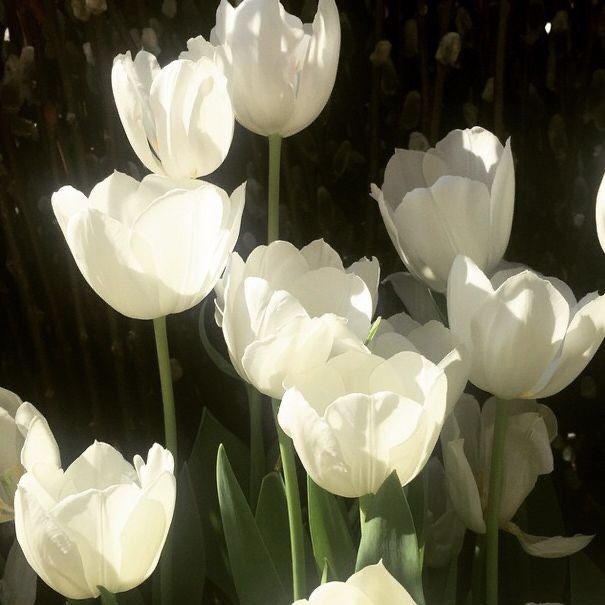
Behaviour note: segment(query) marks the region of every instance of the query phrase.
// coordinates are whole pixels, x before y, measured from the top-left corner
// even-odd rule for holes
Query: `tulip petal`
[[[378,300],[378,289],[380,281],[380,265],[376,257],[372,257],[371,259],[365,258],[355,262],[346,269],[346,273],[356,275],[363,280],[367,287],[372,299],[372,309],[369,319],[373,316],[377,306]]]
[[[424,178],[422,170],[423,161],[425,154],[418,151],[402,149],[395,149],[395,152],[386,165],[384,176],[384,182],[382,188],[384,199],[392,211],[396,209],[402,201],[405,195],[415,189],[420,188],[426,188],[427,184]]]
[[[515,524],[511,522],[506,525],[505,529],[517,537],[523,549],[530,555],[543,558],[558,558],[572,555],[578,552],[587,546],[593,539],[595,535],[582,535],[578,534],[571,537],[556,536],[550,537],[537,536],[525,533]]]
[[[489,191],[484,184],[464,177],[452,176],[443,176],[438,179],[432,187],[425,189],[416,189],[407,194],[395,211],[393,220],[399,234],[399,240],[405,251],[414,250],[414,256],[419,258],[422,264],[414,268],[431,287],[441,292],[445,291],[448,275],[454,259],[459,254],[467,255],[480,266],[485,267],[487,263],[487,251],[489,247]]]
[[[430,290],[425,284],[410,273],[402,272],[398,272],[388,276],[384,281],[392,284],[396,294],[400,298],[409,314],[414,320],[420,324],[424,324],[431,320],[440,320],[440,314]]]
[[[89,204],[88,200],[84,194],[71,186],[63,186],[53,194],[51,200],[53,211],[64,236],[67,234],[69,221],[72,216],[88,208]]]
[[[346,583],[340,582],[328,582],[315,589],[308,600],[298,600],[292,605],[332,605],[335,603],[342,603],[348,605],[375,605],[375,603],[371,600],[361,591],[357,588]]]
[[[486,532],[481,500],[475,477],[465,453],[465,447],[464,439],[457,439],[449,442],[443,450],[444,464],[448,488],[448,492],[455,510],[465,525],[474,532],[481,534]]]
[[[119,116],[130,144],[142,163],[151,171],[158,174],[165,174],[164,170],[151,146],[157,142],[157,136],[154,123],[151,117],[151,111],[149,103],[149,92],[154,78],[160,72],[160,68],[154,55],[145,51],[140,51],[133,62],[130,51],[123,55],[118,55],[114,60],[111,77],[113,92]]]
[[[62,526],[39,505],[35,497],[20,487],[15,496],[15,529],[18,541],[28,562],[44,582],[57,592],[70,599],[82,599],[99,596],[96,587],[91,590],[85,579],[83,562],[77,546],[71,539]]]
[[[311,36],[298,81],[296,96],[293,112],[281,134],[285,137],[293,135],[305,128],[314,121],[321,112],[329,99],[335,81],[338,64],[341,38],[339,13],[335,0],[319,0],[317,12],[311,27]]]
[[[605,174],[601,181],[597,194],[596,207],[595,205],[597,233],[599,241],[604,252],[605,252]]]
[[[2,407],[0,407],[0,476],[7,472],[18,467],[20,458],[20,454],[23,443],[23,438],[16,425],[13,417]]]
[[[543,398],[553,395],[567,387],[587,366],[605,337],[605,296],[598,296],[596,292],[586,296],[578,303],[570,323],[558,358],[554,360],[552,366],[547,373],[546,377],[550,376],[545,385],[537,389],[534,396],[538,398]]]
[[[263,278],[276,290],[288,290],[291,283],[304,273],[309,270],[309,266],[305,258],[297,248],[289,242],[277,240],[268,246],[259,246],[250,253],[245,266],[245,277],[253,276]]]
[[[26,470],[30,470],[38,463],[60,468],[61,464],[60,454],[57,443],[47,421],[34,406],[26,402],[19,407],[15,417],[15,421],[25,441],[21,453],[21,463]]]
[[[471,329],[473,352],[470,380],[478,387],[504,399],[513,399],[519,397],[531,397],[532,390],[558,352],[568,324],[569,308],[566,300],[550,283],[531,272],[525,271],[507,280],[489,300],[472,316]]]
[[[344,271],[344,267],[340,255],[327,243],[322,239],[317,239],[300,249],[300,254],[307,260],[309,270],[319,269],[325,267],[332,267]]]
[[[370,601],[376,605],[416,605],[413,599],[401,584],[389,573],[381,562],[374,565],[370,565],[364,568],[349,578],[345,584],[356,587],[368,597]]]

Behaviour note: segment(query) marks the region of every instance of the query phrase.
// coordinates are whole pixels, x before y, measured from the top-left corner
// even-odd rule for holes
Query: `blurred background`
[[[370,182],[382,183],[382,172],[395,147],[426,149],[452,129],[480,125],[512,140],[517,188],[514,227],[507,257],[568,281],[578,297],[595,290],[605,291],[605,257],[596,237],[594,211],[596,192],[605,168],[605,4],[597,0],[338,0],[342,29],[340,67],[331,101],[314,125],[283,142],[281,236],[300,246],[322,236],[350,262],[365,254],[378,256],[384,276],[404,268],[390,243],[376,205],[368,195]],[[92,186],[115,169],[139,178],[146,174],[128,145],[114,106],[109,78],[114,55],[143,48],[155,54],[162,65],[177,57],[190,37],[210,34],[218,0],[3,0],[0,6],[1,61],[0,116],[0,384],[36,404],[49,419],[68,462],[95,438],[112,443],[129,456],[162,439],[161,402],[151,323],[122,317],[96,297],[78,272],[53,215],[49,197],[59,187],[68,183],[88,194]],[[605,350],[600,350],[579,380],[548,402],[559,418],[560,435],[555,443],[554,483],[567,533],[600,533],[586,552],[605,571]],[[168,318],[182,456],[188,456],[204,406],[245,442],[249,436],[245,387],[216,368],[200,341],[200,321],[214,347],[223,352],[222,336],[214,324],[211,299],[204,314],[199,308]],[[243,255],[265,240],[267,141],[237,126],[230,154],[219,170],[208,178],[230,192],[247,178],[247,203],[237,250]],[[290,0],[283,5],[306,22],[312,21],[318,0]],[[386,286],[381,304],[392,313],[396,302]],[[274,439],[267,406],[266,439]]]

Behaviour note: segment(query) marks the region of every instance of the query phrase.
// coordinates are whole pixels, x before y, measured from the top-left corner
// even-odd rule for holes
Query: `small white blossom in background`
[[[553,458],[550,444],[557,433],[557,423],[554,414],[548,407],[529,400],[507,401],[508,424],[503,455],[503,467],[502,494],[499,507],[499,519],[500,527],[516,536],[524,550],[532,555],[547,558],[563,557],[579,551],[591,541],[594,536],[552,537],[533,536],[522,531],[512,520],[519,508],[533,489],[539,476],[551,473],[553,469]],[[490,468],[495,415],[495,398],[490,398],[481,409],[476,399],[469,395],[463,395],[452,414],[446,421],[441,436],[441,442],[449,495],[459,517],[469,529],[480,534],[486,532],[484,514],[488,499]]]
[[[451,331],[471,355],[471,366],[469,379],[474,385],[502,399],[531,399],[548,397],[559,392],[575,380],[592,358],[605,337],[605,297],[593,292],[578,301],[565,283],[555,278],[544,277],[528,269],[520,267],[497,272],[490,280],[470,258],[459,256],[453,264],[448,283],[447,305]]]
[[[370,193],[378,201],[383,220],[395,248],[410,272],[434,290],[444,292],[452,263],[458,254],[466,254],[486,272],[492,272],[502,259],[508,245],[512,223],[515,191],[514,168],[509,140],[503,148],[495,135],[479,127],[452,131],[434,147],[425,152],[397,149],[386,166],[382,191],[374,183]]]
[[[155,569],[171,524],[176,494],[173,458],[169,451],[156,444],[149,451],[146,462],[137,454],[133,464],[128,463],[113,447],[96,441],[64,471],[61,465],[59,449],[46,420],[31,404],[23,403],[17,413],[17,423],[25,438],[21,456],[26,472],[20,480],[15,498],[15,528],[18,541],[28,562],[45,583],[67,599],[82,599],[99,597],[99,585],[113,593],[127,591],[141,584]]]
[[[241,377],[262,392],[279,399],[284,392],[283,380],[288,373],[304,371],[323,364],[330,357],[349,348],[362,349],[369,332],[376,305],[380,269],[377,259],[362,259],[345,269],[339,255],[323,240],[316,240],[299,250],[288,242],[280,241],[255,248],[245,263],[237,253],[233,254],[224,275],[216,287],[216,319],[223,332],[233,366]]]
[[[409,593],[399,584],[381,563],[368,566],[354,574],[345,582],[329,582],[315,589],[309,598],[296,601],[293,605],[417,605]]]
[[[331,359],[320,367],[301,374],[286,377],[286,390],[279,409],[278,421],[285,433],[291,437],[302,464],[313,481],[331,493],[346,497],[358,497],[376,493],[390,474],[395,470],[402,485],[408,484],[424,467],[437,441],[447,410],[447,379],[443,371],[419,353],[406,351],[385,359],[377,355],[356,351],[350,351]]]
[[[71,7],[75,18],[82,21],[88,21],[92,15],[99,15],[106,11],[107,11],[107,4],[106,0],[71,0]]]
[[[319,0],[316,16],[312,24],[304,24],[296,17],[286,12],[281,3],[274,0],[244,0],[235,8],[226,0],[221,0],[216,15],[216,24],[210,35],[210,46],[216,47],[216,57],[221,64],[229,82],[229,88],[237,120],[246,128],[260,135],[278,135],[286,137],[297,133],[314,121],[327,103],[334,84],[340,49],[340,23],[338,10],[334,0]],[[193,47],[187,43],[191,53]]]
[[[238,236],[245,197],[245,185],[241,185],[230,197],[221,189],[203,181],[184,179],[178,181],[150,174],[140,182],[122,173],[115,172],[93,188],[89,197],[72,187],[63,187],[52,196],[53,210],[77,265],[87,282],[105,302],[124,315],[139,319],[153,319],[186,310],[196,305],[212,290],[224,269]]]
[[[118,113],[131,146],[143,164],[154,173],[175,178],[195,178],[209,174],[218,168],[227,155],[232,140],[234,125],[233,112],[225,78],[215,63],[207,58],[194,62],[187,60],[175,60],[162,69],[153,54],[140,50],[133,61],[129,52],[115,57],[112,72],[112,86]]]

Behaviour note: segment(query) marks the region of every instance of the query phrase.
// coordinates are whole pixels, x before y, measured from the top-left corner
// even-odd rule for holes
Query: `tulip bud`
[[[461,41],[460,34],[456,32],[449,32],[443,36],[439,44],[435,57],[438,62],[444,65],[454,66],[457,62],[461,49]]]

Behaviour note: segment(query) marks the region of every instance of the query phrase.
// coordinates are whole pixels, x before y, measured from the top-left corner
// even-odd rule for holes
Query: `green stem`
[[[250,447],[251,451],[250,470],[251,475],[250,488],[250,503],[252,508],[255,509],[260,487],[265,470],[265,460],[262,416],[263,406],[262,396],[255,388],[250,385],[246,384],[249,408],[250,422]]]
[[[176,418],[170,359],[166,325],[166,317],[161,317],[153,320],[162,395],[166,446],[173,454],[175,469],[177,468],[177,439]],[[172,540],[169,532],[162,554],[160,562],[160,592],[162,605],[171,605],[172,585]]]
[[[279,406],[279,400],[273,399],[272,401],[274,418],[276,427],[283,470],[286,493],[290,534],[293,577],[293,595],[294,601],[305,598],[306,581],[304,543],[303,524],[298,481],[296,471],[296,464],[292,440],[285,434],[279,425],[277,418]]]
[[[475,547],[473,556],[472,571],[472,605],[481,605],[485,589],[483,581],[483,571],[485,568],[485,534],[476,534]]]
[[[486,517],[487,534],[486,539],[486,605],[498,605],[498,571],[499,537],[499,513],[503,476],[505,439],[508,419],[507,412],[507,404],[506,400],[496,399],[496,406],[494,430],[492,444],[488,502]]]
[[[98,587],[101,592],[100,596],[100,600],[102,605],[119,605],[116,596],[112,593],[100,586]]]
[[[279,204],[280,182],[281,148],[282,138],[278,135],[271,135],[268,137],[269,143],[269,164],[268,187],[268,222],[267,226],[268,244],[279,238]]]
[[[177,441],[176,418],[171,368],[167,334],[166,325],[166,317],[160,317],[153,320],[157,354],[161,386],[163,406],[165,438],[166,447],[170,450],[174,458],[176,469],[177,453]]]

